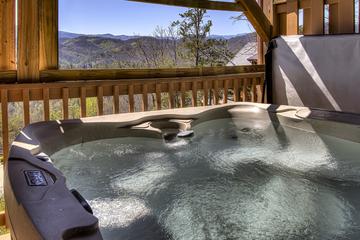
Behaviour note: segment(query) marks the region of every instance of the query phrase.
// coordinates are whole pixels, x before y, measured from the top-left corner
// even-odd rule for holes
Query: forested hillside
[[[187,49],[181,44],[181,40],[162,36],[116,36],[108,34],[104,35],[82,35],[67,33],[63,32],[60,36],[59,42],[60,56],[60,64],[61,68],[135,68],[158,67],[156,61],[153,57],[166,56],[168,59],[173,58],[176,51],[178,55],[177,62],[173,61],[168,61],[164,63],[165,67],[174,67],[174,63],[178,67],[184,67],[191,66],[192,62],[188,59],[182,56],[186,54]],[[224,40],[228,49],[234,56],[246,43],[256,41],[256,37],[255,33],[249,33],[236,36],[214,36],[210,38]]]

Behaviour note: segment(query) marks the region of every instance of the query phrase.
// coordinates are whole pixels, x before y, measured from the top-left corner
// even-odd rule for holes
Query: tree
[[[227,48],[227,41],[224,40],[210,39],[210,32],[212,25],[212,20],[205,20],[208,16],[206,15],[207,11],[202,9],[194,9],[189,9],[184,13],[180,14],[181,20],[175,21],[172,23],[172,27],[177,27],[180,38],[181,37],[182,41],[187,49],[188,57],[193,59],[195,67],[201,66],[208,65],[224,65],[234,56]]]

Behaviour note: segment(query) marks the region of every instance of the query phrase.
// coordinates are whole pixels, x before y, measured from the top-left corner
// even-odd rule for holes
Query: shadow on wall
[[[360,69],[357,63],[360,61],[360,35],[337,35],[335,36],[300,36],[280,37],[275,39],[276,43],[276,47],[272,52],[273,103],[298,106],[304,106],[334,110],[360,113],[360,106],[358,102],[360,98],[358,91],[360,83]]]

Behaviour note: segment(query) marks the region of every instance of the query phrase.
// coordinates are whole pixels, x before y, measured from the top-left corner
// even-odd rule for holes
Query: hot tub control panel
[[[42,171],[38,170],[26,170],[25,172],[24,170],[25,177],[27,182],[29,186],[46,186],[48,185],[46,179],[43,174]]]

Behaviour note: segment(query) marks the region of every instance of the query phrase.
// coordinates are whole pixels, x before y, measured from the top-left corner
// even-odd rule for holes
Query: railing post
[[[286,4],[287,4],[286,30],[286,34],[289,35],[294,35],[298,34],[298,0],[288,0]]]
[[[2,132],[3,148],[3,152],[4,162],[6,163],[7,160],[9,155],[9,135],[8,116],[8,90],[6,89],[1,89],[0,94],[1,92],[1,101],[2,121]]]
[[[198,86],[197,82],[198,83],[195,79],[193,82],[192,80],[192,106],[195,107],[197,106],[197,84]]]
[[[69,88],[62,88],[62,97],[63,111],[62,109],[63,113],[63,119],[65,120],[69,118]]]
[[[113,112],[114,114],[118,114],[119,112],[119,105],[120,107],[119,100],[119,87],[120,86],[116,85],[114,86],[113,87]]]
[[[304,18],[303,31],[304,35],[321,34],[325,33],[324,32],[324,1],[322,0],[309,0],[309,5],[302,11],[304,12],[303,17]]]
[[[80,90],[80,104],[81,116],[82,118],[86,117],[87,113],[86,104],[86,87],[81,87]]]
[[[97,89],[97,109],[98,107],[97,112],[99,116],[103,115],[103,88],[102,86],[98,86]]]
[[[147,84],[143,84],[142,89],[142,109],[143,111],[147,111],[148,109],[148,86]]]
[[[43,87],[43,95],[44,111],[44,119],[45,121],[49,121],[50,119],[50,105],[49,92],[49,88],[45,87],[44,89]]]
[[[23,109],[23,114],[24,124],[25,126],[29,125],[30,121],[30,96],[29,89],[26,88],[22,90]]]
[[[329,4],[329,30],[330,34],[336,34],[353,33],[355,29],[354,16],[354,1],[352,0],[328,0]]]

